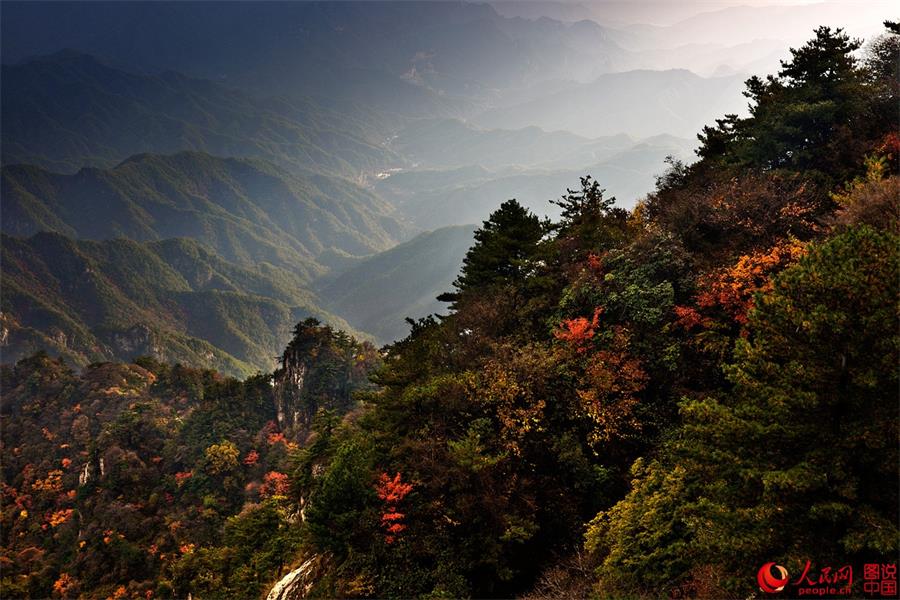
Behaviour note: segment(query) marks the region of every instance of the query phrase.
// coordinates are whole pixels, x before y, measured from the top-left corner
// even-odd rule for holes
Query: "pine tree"
[[[545,226],[538,217],[512,199],[503,203],[474,234],[475,243],[466,254],[460,275],[454,283],[456,293],[441,294],[438,300],[456,302],[462,295],[475,290],[484,291],[489,287],[518,284],[529,274],[531,267],[528,261],[536,255],[538,245],[545,233]]]
[[[726,163],[767,170],[784,169],[795,171],[815,170],[825,177],[843,182],[861,164],[867,136],[863,133],[871,126],[865,123],[872,118],[867,113],[867,93],[863,84],[864,74],[854,54],[861,46],[861,42],[846,35],[843,30],[820,26],[815,32],[815,37],[799,48],[791,50],[792,58],[781,63],[782,67],[778,75],[762,78],[755,76],[747,80],[745,94],[751,101],[749,118],[740,119],[732,115],[718,121],[716,127],[705,127],[700,137],[702,145],[697,154],[705,158],[717,158]]]
[[[617,246],[626,239],[628,211],[615,206],[615,197],[604,197],[605,190],[601,188],[598,182],[589,176],[581,177],[581,190],[568,189],[567,194],[560,199],[551,202],[561,208],[561,220],[553,228],[557,233],[557,242],[562,262],[574,262],[584,259],[589,253],[602,251]]]

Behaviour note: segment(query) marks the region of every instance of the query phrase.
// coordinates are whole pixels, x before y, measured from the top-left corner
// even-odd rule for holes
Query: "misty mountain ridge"
[[[428,229],[450,225],[462,225],[483,220],[504,200],[515,198],[536,214],[557,217],[559,208],[549,202],[558,198],[561,192],[577,184],[580,176],[589,173],[602,183],[609,197],[616,197],[618,206],[631,207],[654,185],[656,176],[664,171],[666,157],[690,161],[695,147],[693,140],[662,134],[641,140],[635,140],[623,135],[580,142],[576,151],[534,168],[507,166],[491,169],[476,164],[460,167],[421,168],[393,173],[375,183],[374,190],[392,204],[418,227]],[[460,159],[468,154],[459,153]]]
[[[474,226],[464,225],[440,228],[420,235],[391,249],[358,262],[319,289],[319,295],[327,306],[345,318],[359,330],[369,332],[380,342],[402,339],[410,330],[406,318],[419,319],[434,313],[445,313],[448,305],[437,300],[437,296],[450,290],[466,253],[473,241]]]
[[[408,333],[406,318],[420,318],[444,308],[435,297],[449,289],[472,239],[472,226],[447,228],[424,234],[380,254],[357,260],[337,277],[312,284],[304,274],[263,262],[247,268],[224,260],[211,249],[195,241],[181,238],[142,243],[120,238],[101,241],[75,240],[58,233],[41,232],[25,239],[2,234],[3,284],[1,322],[4,360],[15,361],[43,348],[78,365],[105,360],[126,361],[145,354],[158,360],[202,366],[240,377],[271,369],[297,322],[311,316],[358,337],[388,343]]]
[[[762,7],[728,8],[692,15],[668,25],[627,25],[604,22],[615,10],[612,2],[606,11],[585,4],[588,17],[569,22],[540,15],[530,18],[505,14],[494,6],[474,3],[359,3],[347,2],[244,6],[239,3],[224,4],[212,19],[201,6],[184,3],[162,6],[140,3],[96,6],[89,22],[78,3],[60,8],[66,18],[57,18],[46,39],[3,30],[4,60],[13,61],[58,49],[60,44],[116,60],[147,72],[177,71],[223,83],[259,96],[316,94],[343,108],[364,98],[370,108],[395,115],[468,117],[515,101],[518,89],[565,79],[587,84],[601,75],[643,68],[686,68],[709,75],[727,69],[750,75],[752,66],[797,42],[824,19],[836,20],[847,12],[828,4],[797,7]],[[21,23],[46,22],[47,7],[10,3],[9,16]],[[852,19],[860,35],[869,35],[880,27],[877,18],[859,14]],[[770,40],[765,47],[752,48],[757,40]],[[253,22],[253,29],[241,28],[245,22]]]
[[[489,110],[472,119],[475,124],[489,128],[516,129],[534,124],[546,130],[577,131],[588,137],[600,137],[622,133],[642,137],[665,133],[682,137],[693,137],[700,128],[712,120],[712,114],[746,113],[746,101],[741,95],[744,77],[740,75],[710,78],[703,78],[683,68],[663,71],[639,70],[604,75],[588,84],[571,83],[561,90],[527,102]]]
[[[591,77],[582,71],[586,65],[592,70],[612,68],[618,51],[595,24],[590,31],[557,22],[536,22],[501,17],[488,5],[457,3],[295,3],[246,6],[236,3],[223,4],[212,18],[201,4],[180,3],[163,6],[136,3],[128,5],[103,5],[95,8],[89,21],[77,5],[62,8],[67,18],[55,19],[53,45],[60,43],[102,56],[115,56],[117,60],[147,71],[177,70],[194,76],[229,82],[229,86],[257,90],[260,95],[301,94],[311,89],[326,97],[343,99],[365,97],[371,106],[387,112],[458,115],[479,103],[495,89],[514,87],[529,79]],[[45,41],[21,38],[15,31],[4,31],[3,53],[14,60],[49,50]],[[18,22],[46,22],[47,7],[16,5],[9,9]],[[253,28],[241,28],[250,21]]]
[[[202,151],[217,155],[262,158],[298,172],[319,172],[357,178],[365,171],[396,163],[399,159],[373,140],[382,137],[370,127],[306,98],[264,100],[205,80],[191,78],[174,71],[148,75],[113,66],[103,60],[74,50],[64,50],[51,55],[34,58],[16,65],[3,65],[3,164],[30,163],[57,170],[74,171],[83,166],[111,167],[135,153],[169,153],[185,150]]]
[[[26,237],[44,229],[88,239],[105,239],[124,236],[143,242],[173,237],[189,237],[205,243],[230,261],[249,266],[259,262],[267,262],[300,272],[316,273],[315,256],[332,247],[354,254],[367,254],[390,247],[408,235],[410,228],[399,220],[392,207],[373,194],[345,180],[319,175],[293,175],[264,161],[216,157],[201,153],[185,152],[172,155],[137,154],[111,169],[84,168],[74,175],[57,174],[33,166],[17,165],[3,167],[2,190],[4,198],[3,232]]]

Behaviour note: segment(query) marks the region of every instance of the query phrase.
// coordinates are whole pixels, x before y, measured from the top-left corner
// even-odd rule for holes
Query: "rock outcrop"
[[[296,568],[291,571],[275,584],[267,595],[266,600],[296,600],[305,598],[312,588],[318,575],[324,566],[325,560],[321,555],[316,554],[305,560]]]

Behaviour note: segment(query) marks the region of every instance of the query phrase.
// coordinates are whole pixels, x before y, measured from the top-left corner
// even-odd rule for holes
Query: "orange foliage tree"
[[[385,540],[389,545],[395,542],[399,533],[406,529],[406,525],[402,522],[406,515],[398,511],[398,505],[413,489],[413,485],[402,482],[399,471],[393,479],[386,473],[382,473],[376,486],[376,492],[378,496],[385,504],[385,508],[381,518],[381,523],[386,532]]]
[[[243,464],[247,466],[254,466],[258,463],[259,459],[259,454],[255,449],[249,451],[243,460]]]
[[[679,324],[688,329],[700,326],[707,328],[712,327],[715,321],[713,316],[716,312],[724,314],[728,321],[743,326],[748,322],[748,315],[753,306],[756,293],[765,293],[772,289],[771,277],[796,261],[805,254],[806,244],[794,239],[779,242],[767,250],[743,256],[732,266],[715,271],[702,280],[699,287],[703,290],[695,298],[695,306],[680,306],[675,308]]]
[[[53,584],[53,593],[54,597],[67,598],[75,596],[77,591],[78,585],[77,580],[75,579],[67,573],[61,573],[59,577]]]
[[[51,527],[56,527],[66,522],[70,519],[73,514],[73,509],[69,508],[53,512],[48,518],[48,522]]]
[[[577,391],[582,409],[595,425],[589,436],[591,442],[595,444],[630,438],[641,430],[640,422],[633,412],[639,401],[639,393],[643,391],[649,378],[642,366],[641,361],[628,353],[629,337],[624,328],[616,326],[611,328],[611,343],[608,350],[600,350],[590,355],[584,374],[587,387]]]
[[[599,316],[602,312],[602,308],[599,307],[594,310],[593,318],[589,320],[585,317],[563,320],[559,329],[554,332],[554,336],[558,339],[567,342],[574,347],[579,352],[585,352],[589,341],[593,338],[599,323]]]
[[[286,474],[274,471],[269,471],[264,477],[263,485],[260,488],[259,492],[261,497],[265,498],[277,496],[288,496],[290,491],[290,484],[288,476]]]
[[[51,470],[48,474],[47,478],[42,480],[36,480],[32,485],[32,490],[36,492],[47,492],[54,493],[59,492],[62,488],[62,480],[63,472],[60,470]]]
[[[547,389],[551,380],[548,376],[554,369],[555,354],[535,345],[523,346],[510,346],[498,347],[496,357],[486,362],[479,385],[472,388],[472,401],[482,403],[488,411],[496,415],[500,429],[498,433],[503,452],[515,456],[520,456],[527,437],[545,426],[547,404],[545,398],[552,394],[552,390]]]

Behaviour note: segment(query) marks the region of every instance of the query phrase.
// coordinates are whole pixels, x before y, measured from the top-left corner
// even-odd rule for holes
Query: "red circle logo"
[[[759,570],[757,574],[757,580],[761,590],[767,593],[776,593],[782,591],[788,582],[788,574],[785,568],[773,562],[770,562],[763,565]]]

